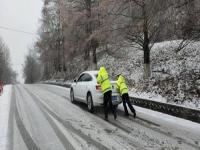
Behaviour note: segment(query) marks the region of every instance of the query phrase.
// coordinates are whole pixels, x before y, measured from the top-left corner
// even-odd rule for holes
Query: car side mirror
[[[75,80],[74,78],[74,82],[77,82],[76,78]]]

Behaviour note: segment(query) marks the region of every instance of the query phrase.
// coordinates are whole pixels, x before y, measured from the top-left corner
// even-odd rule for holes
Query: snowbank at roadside
[[[136,97],[175,104],[191,108],[200,109],[200,48],[200,42],[196,42],[192,43],[184,48],[178,52],[176,50],[180,42],[179,40],[176,41],[166,41],[158,43],[155,43],[151,50],[150,59],[151,57],[151,65],[152,77],[147,81],[143,80],[143,51],[132,47],[124,48],[119,51],[114,51],[108,54],[104,53],[103,55],[98,58],[98,66],[104,65],[108,69],[109,75],[114,76],[119,73],[122,73],[126,78],[132,95]]]
[[[155,43],[151,50],[151,60],[152,78],[148,81],[143,81],[143,51],[132,47],[127,47],[117,51],[113,51],[111,47],[108,54],[105,50],[99,50],[97,55],[98,59],[98,67],[104,65],[112,78],[119,73],[123,73],[127,80],[129,87],[130,91],[130,95],[136,97],[144,99],[156,101],[173,104],[190,108],[196,109],[200,109],[200,46],[200,42],[195,42],[187,46],[179,52],[175,52],[181,40],[176,40],[174,41],[166,41],[158,43]],[[84,69],[84,64],[81,56],[76,56],[68,65],[66,76],[72,82],[74,77],[80,74]],[[65,87],[70,81],[65,82],[60,80],[53,80],[48,82],[63,84]]]
[[[3,94],[0,97],[0,149],[2,150],[6,150],[7,140],[8,123],[9,113],[10,105],[11,89],[12,86],[11,85],[8,85],[4,86]]]

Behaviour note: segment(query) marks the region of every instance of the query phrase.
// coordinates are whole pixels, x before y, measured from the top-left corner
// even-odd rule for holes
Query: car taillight
[[[96,90],[100,91],[101,90],[101,86],[100,85],[96,85]]]

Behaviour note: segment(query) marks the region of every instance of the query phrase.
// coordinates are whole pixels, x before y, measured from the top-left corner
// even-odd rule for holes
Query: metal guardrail
[[[48,84],[60,86],[68,88],[70,88],[71,84],[69,83],[63,83],[49,82],[43,82],[44,84]]]
[[[185,119],[195,122],[200,123],[200,110],[193,109],[179,106],[171,104],[159,102],[145,99],[133,97],[130,97],[131,102],[135,105],[141,107],[149,109],[160,112],[174,116]],[[61,86],[68,88],[70,88],[71,84],[70,83],[68,84],[52,83],[50,82],[46,84],[49,84]]]
[[[181,118],[182,118],[195,122],[200,123],[200,110],[192,109],[175,105],[166,103],[163,103],[155,101],[143,99],[140,98],[130,97],[130,99],[134,105],[145,108],[160,112],[174,116]]]

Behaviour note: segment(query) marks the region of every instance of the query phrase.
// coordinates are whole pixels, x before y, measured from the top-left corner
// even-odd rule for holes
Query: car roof
[[[85,71],[80,74],[82,74],[87,73],[95,77],[97,74],[98,74],[98,70],[92,70],[90,71]],[[114,82],[113,78],[111,81]],[[95,79],[96,79],[97,78],[95,78]]]
[[[80,74],[86,73],[94,75],[98,74],[98,70],[93,70],[89,71],[85,71]]]

